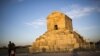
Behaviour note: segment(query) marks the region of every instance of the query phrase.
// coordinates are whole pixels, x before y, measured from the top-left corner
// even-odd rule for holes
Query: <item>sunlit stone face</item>
[[[50,30],[55,30],[55,25],[57,25],[59,30],[60,29],[72,30],[72,20],[68,17],[62,13],[56,12],[54,12],[50,14],[47,18],[47,29]]]

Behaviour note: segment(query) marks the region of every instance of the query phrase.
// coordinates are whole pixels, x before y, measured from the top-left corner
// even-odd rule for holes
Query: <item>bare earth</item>
[[[81,52],[69,53],[34,53],[36,54],[23,53],[16,54],[16,56],[100,56],[100,51],[95,52],[91,51],[93,52]],[[1,56],[9,56],[6,54],[2,54],[4,55],[0,55]]]
[[[16,52],[16,56],[100,56],[100,51],[83,51],[71,53],[37,53],[31,54],[29,53],[27,48],[19,48],[21,49],[17,49]],[[7,49],[0,49],[0,56],[8,56],[8,54],[7,51],[8,53]]]

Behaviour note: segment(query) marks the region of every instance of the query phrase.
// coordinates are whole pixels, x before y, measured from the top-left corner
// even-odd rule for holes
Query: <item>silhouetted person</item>
[[[15,56],[15,44],[13,42],[12,44],[10,40],[9,42],[8,47],[8,56]]]
[[[8,56],[10,56],[11,52],[11,41],[9,41],[8,48]]]
[[[11,56],[15,56],[15,44],[13,43],[11,43]]]

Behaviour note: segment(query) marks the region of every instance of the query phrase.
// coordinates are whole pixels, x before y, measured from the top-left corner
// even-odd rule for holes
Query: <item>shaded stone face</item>
[[[81,36],[77,33],[74,31],[73,30],[72,24],[72,20],[67,16],[62,13],[58,12],[54,12],[50,14],[47,18],[47,31],[42,35],[38,38],[37,38],[35,42],[33,43],[32,48],[34,52],[52,52],[67,51],[71,51],[76,48],[79,48],[84,42],[85,44],[85,42]]]

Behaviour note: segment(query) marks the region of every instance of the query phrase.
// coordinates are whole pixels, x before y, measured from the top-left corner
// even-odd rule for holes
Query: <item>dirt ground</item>
[[[57,53],[35,53],[31,54],[29,53],[27,48],[20,48],[16,50],[16,56],[100,56],[100,51],[82,51],[78,52],[64,53],[59,53],[61,52]],[[8,56],[8,54],[7,49],[0,49],[0,56]]]

